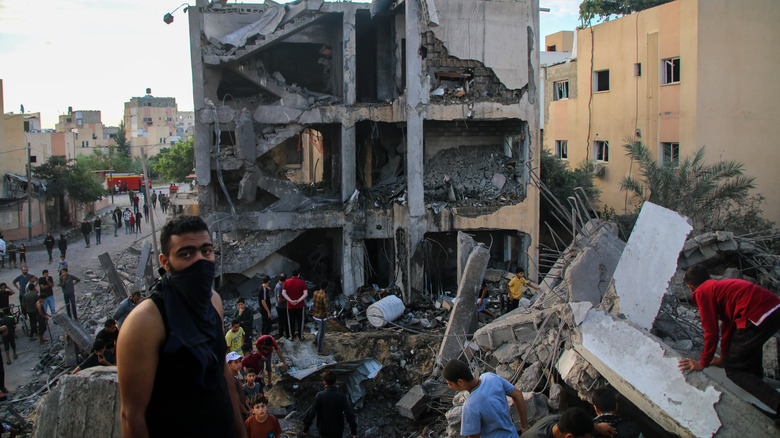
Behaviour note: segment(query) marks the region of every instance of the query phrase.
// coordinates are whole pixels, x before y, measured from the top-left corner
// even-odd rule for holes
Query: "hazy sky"
[[[179,6],[183,0],[0,0],[0,77],[3,81],[5,111],[18,113],[22,104],[27,112],[41,112],[43,128],[53,128],[59,115],[66,113],[69,105],[76,110],[101,110],[104,125],[118,125],[123,115],[123,104],[132,97],[143,96],[148,86],[157,97],[175,97],[180,111],[193,109],[188,26],[188,17],[181,9],[174,14],[175,20],[170,26],[162,21],[163,15]],[[553,9],[550,13],[541,12],[541,37],[562,30],[573,30],[577,23],[579,0],[540,0],[540,6]]]

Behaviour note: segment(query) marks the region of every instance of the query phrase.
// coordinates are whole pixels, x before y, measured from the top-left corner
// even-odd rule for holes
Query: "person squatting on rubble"
[[[308,431],[316,415],[317,421],[317,428],[321,438],[342,438],[345,418],[349,425],[352,438],[357,438],[357,426],[354,414],[345,394],[336,387],[337,377],[333,371],[325,371],[322,376],[325,389],[316,394],[313,405],[309,407],[303,418],[303,430],[302,435],[307,436]]]
[[[70,374],[77,374],[79,371],[97,366],[115,366],[116,360],[113,355],[108,349],[104,341],[100,339],[96,339],[93,344],[92,353],[73,370]]]
[[[523,269],[518,269],[515,277],[507,284],[508,300],[507,312],[511,311],[518,308],[519,302],[522,297],[525,285],[538,291],[539,287],[527,280]]]
[[[594,430],[594,424],[590,414],[583,409],[578,407],[574,407],[566,410],[560,415],[550,415],[543,418],[536,422],[533,427],[525,431],[520,438],[590,438]]]
[[[252,416],[246,420],[245,425],[249,438],[278,438],[282,436],[282,430],[279,421],[275,416],[268,413],[268,407],[269,403],[267,398],[262,394],[258,394],[250,399],[250,404],[252,411]]]
[[[114,314],[113,319],[117,321],[117,325],[121,330],[121,326],[126,318],[129,314],[135,307],[141,299],[141,291],[133,291],[129,297],[124,299],[120,304]]]
[[[324,339],[327,325],[327,321],[329,314],[327,292],[328,282],[322,282],[318,290],[313,293],[313,306],[312,315],[317,324],[317,334],[314,341],[317,345],[317,350],[319,355],[325,355],[329,354],[324,351]]]
[[[473,375],[467,363],[456,359],[448,362],[442,370],[442,374],[450,388],[456,391],[468,391],[469,395],[462,408],[461,435],[468,436],[478,436],[492,438],[517,438],[517,431],[511,418],[506,398],[508,396],[512,399],[520,420],[522,429],[525,430],[529,428],[525,402],[521,390],[515,387],[509,382],[496,374],[488,372],[481,374],[477,379]]]
[[[637,425],[630,421],[625,420],[616,414],[619,407],[616,394],[614,390],[610,388],[599,388],[593,393],[592,401],[597,417],[592,421],[600,427],[604,422],[615,429],[616,434],[604,433],[602,429],[597,429],[594,433],[594,437],[629,438],[640,438],[642,435]]]
[[[679,361],[679,368],[688,374],[693,371],[701,371],[710,365],[724,366],[727,377],[752,394],[776,412],[775,422],[780,423],[780,393],[763,381],[763,344],[780,330],[780,298],[771,291],[744,280],[734,279],[712,280],[706,267],[700,263],[687,269],[684,279],[692,294],[692,301],[698,306],[704,332],[704,347],[698,362],[693,359],[683,359]],[[721,354],[719,357],[714,357],[720,333]],[[720,320],[720,331],[718,326]]]
[[[273,356],[275,350],[283,365],[285,371],[290,369],[278,346],[275,339],[270,335],[263,335],[255,343],[256,352],[251,354],[251,344],[244,344],[243,350],[245,355],[249,354],[242,362],[243,368],[252,368],[256,370],[261,377],[264,368],[267,374],[266,389],[271,389],[273,386],[272,382]]]
[[[300,277],[300,270],[295,268],[292,272],[292,278],[288,279],[284,284],[282,293],[287,302],[287,318],[290,334],[289,340],[293,340],[297,337],[300,341],[304,340],[303,332],[305,299],[308,297],[308,291],[306,283]]]
[[[208,227],[199,216],[182,215],[170,219],[161,230],[159,259],[161,266],[161,278],[155,285],[150,299],[141,302],[126,319],[118,339],[118,377],[120,393],[122,433],[124,437],[150,436],[179,437],[202,436],[207,437],[246,436],[244,421],[240,415],[237,392],[231,383],[232,375],[225,361],[227,348],[222,336],[223,307],[220,296],[212,290],[215,271],[215,257]]]

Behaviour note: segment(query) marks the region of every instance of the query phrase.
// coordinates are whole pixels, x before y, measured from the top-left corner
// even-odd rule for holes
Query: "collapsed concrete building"
[[[272,275],[299,267],[307,280],[328,281],[349,296],[365,283],[399,287],[406,301],[416,293],[441,292],[443,283],[455,284],[456,231],[468,231],[490,245],[491,259],[536,273],[539,193],[529,182],[533,163],[538,161],[540,147],[536,82],[538,67],[538,1],[412,0],[375,0],[371,3],[330,2],[303,0],[287,4],[228,4],[198,0],[189,10],[196,121],[195,146],[199,212],[220,235],[223,281],[238,284],[261,273]]]

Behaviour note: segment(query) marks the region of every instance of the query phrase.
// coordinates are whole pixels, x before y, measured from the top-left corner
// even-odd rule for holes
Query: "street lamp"
[[[163,19],[166,24],[171,24],[174,20],[173,13],[174,13],[183,6],[187,6],[188,7],[183,10],[186,14],[188,8],[191,6],[187,3],[184,3],[169,13],[165,14]]]

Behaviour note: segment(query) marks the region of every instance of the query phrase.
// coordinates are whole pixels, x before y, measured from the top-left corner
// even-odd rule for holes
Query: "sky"
[[[104,125],[115,126],[122,120],[125,102],[145,94],[146,88],[152,88],[152,95],[159,97],[175,97],[180,111],[193,109],[188,17],[181,9],[174,14],[174,22],[166,26],[162,17],[180,5],[183,0],[0,0],[0,78],[3,82],[5,112],[19,113],[22,104],[26,112],[41,112],[43,129],[53,128],[60,114],[66,114],[69,106],[76,110],[101,110]],[[540,0],[540,8],[550,8],[551,12],[540,12],[540,37],[562,30],[573,30],[578,23],[578,7],[580,0]]]

